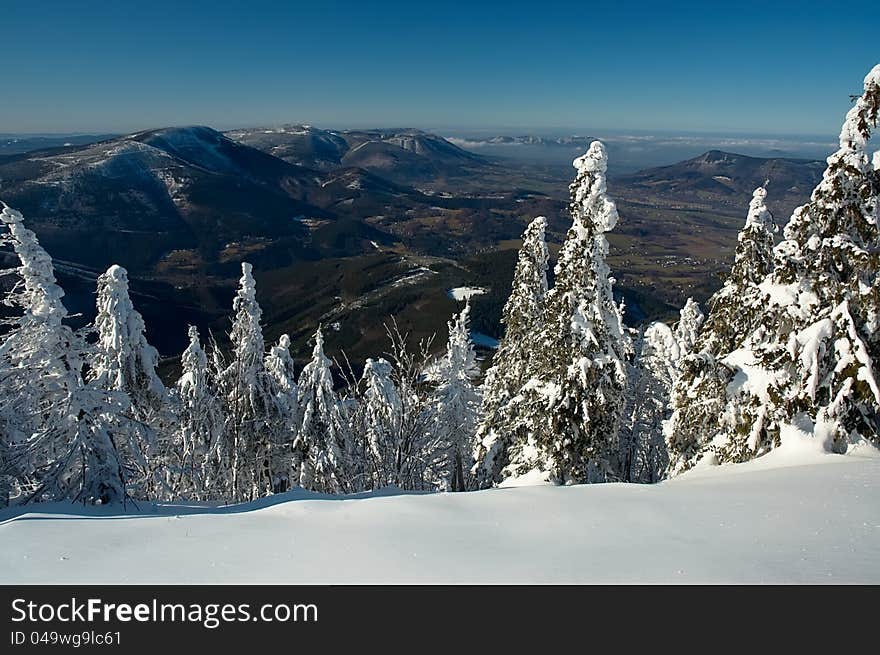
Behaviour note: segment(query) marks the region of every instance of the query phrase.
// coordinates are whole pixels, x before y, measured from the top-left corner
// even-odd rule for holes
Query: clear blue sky
[[[305,121],[320,126],[549,127],[819,134],[834,134],[866,72],[880,60],[880,0],[838,3],[666,2],[644,3],[545,0],[494,2],[284,2],[215,0],[211,2],[0,0],[0,132],[125,131],[151,127],[200,123],[220,128]]]

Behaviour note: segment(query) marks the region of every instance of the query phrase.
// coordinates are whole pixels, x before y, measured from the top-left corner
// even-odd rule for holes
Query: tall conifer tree
[[[544,303],[547,292],[548,249],[545,241],[546,217],[536,217],[525,230],[513,279],[512,290],[503,310],[502,321],[505,331],[482,385],[481,419],[477,433],[477,447],[474,457],[476,464],[475,472],[479,485],[485,486],[500,482],[502,469],[508,464],[508,449],[516,434],[521,428],[518,411],[520,402],[513,402],[531,375],[532,338],[543,328]]]
[[[570,210],[573,219],[555,269],[555,283],[546,298],[543,330],[536,335],[534,346],[534,375],[523,387],[523,412],[528,434],[512,446],[508,473],[514,475],[538,469],[554,481],[562,483],[606,480],[615,475],[619,429],[625,402],[626,361],[633,351],[631,341],[622,321],[622,308],[617,305],[612,294],[613,280],[606,262],[608,243],[604,235],[618,223],[617,209],[606,190],[607,156],[603,145],[595,140],[585,155],[573,161],[578,173],[570,188],[571,196]]]
[[[865,77],[864,91],[849,111],[841,131],[839,149],[827,159],[828,166],[809,203],[796,209],[784,231],[784,239],[774,250],[774,268],[755,286],[756,275],[742,292],[732,293],[724,306],[715,302],[705,327],[707,344],[722,343],[718,354],[702,353],[713,359],[694,374],[681,378],[668,437],[674,470],[685,470],[707,454],[717,462],[742,461],[764,454],[781,443],[784,437],[810,436],[826,449],[841,452],[860,438],[880,443],[880,393],[876,363],[880,354],[880,279],[880,235],[880,174],[872,165],[866,148],[880,110],[880,64]],[[750,325],[753,331],[729,338],[721,328],[736,318],[726,305],[741,305],[739,325]],[[734,268],[734,273],[760,268],[766,261],[760,248],[742,259],[753,264]],[[712,403],[699,411],[687,410],[689,397],[709,397]],[[697,383],[701,375],[711,383],[709,393]]]

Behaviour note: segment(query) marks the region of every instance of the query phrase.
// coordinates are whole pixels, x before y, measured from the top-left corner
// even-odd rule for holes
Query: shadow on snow
[[[238,504],[219,504],[207,502],[191,502],[183,501],[168,503],[128,500],[124,506],[120,503],[106,506],[97,506],[63,501],[29,504],[0,510],[0,526],[14,521],[43,520],[121,519],[151,517],[174,517],[194,515],[219,515],[243,513],[267,508],[293,501],[316,500],[344,501],[410,495],[427,495],[437,492],[421,491],[407,491],[391,485],[377,490],[342,495],[314,492],[300,488]]]

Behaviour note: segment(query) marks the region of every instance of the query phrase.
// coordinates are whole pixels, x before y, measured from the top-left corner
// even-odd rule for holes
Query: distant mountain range
[[[450,141],[455,144],[467,147],[473,147],[483,145],[522,145],[572,148],[570,147],[582,147],[586,150],[595,137],[577,135],[553,137],[545,137],[534,135],[522,135],[518,136],[496,135],[497,136],[460,138],[451,136]]]
[[[61,259],[101,268],[121,259],[136,273],[152,269],[175,250],[191,250],[207,260],[218,260],[241,237],[282,240],[299,249],[307,230],[297,217],[329,218],[332,214],[306,201],[309,193],[321,188],[318,174],[236,142],[206,127],[153,130],[78,147],[65,147],[0,157],[0,189],[5,200],[23,211],[51,253]]]
[[[594,134],[552,135],[490,135],[461,132],[448,137],[456,145],[487,157],[508,161],[515,160],[559,167],[567,171],[572,159],[585,150],[594,139],[598,138],[605,143],[609,156],[609,171],[619,174],[632,173],[649,168],[670,165],[675,162],[693,158],[710,150],[717,150],[760,158],[824,159],[835,147],[835,140],[822,137],[800,137],[794,136],[775,138],[759,135],[726,135],[702,133],[603,133],[601,137]]]
[[[391,181],[407,184],[467,175],[472,168],[482,168],[493,165],[487,159],[457,146],[444,138],[414,129],[329,131],[302,124],[271,129],[257,128],[227,132],[227,136],[237,141],[258,149],[289,162],[326,171],[342,167],[362,168],[382,175]]]
[[[301,349],[317,323],[329,324],[328,346],[343,349],[354,359],[381,352],[382,321],[393,314],[415,338],[445,331],[445,321],[457,305],[445,291],[456,286],[478,286],[488,291],[474,300],[475,329],[492,337],[501,334],[498,321],[509,287],[519,236],[526,222],[538,214],[549,217],[551,241],[561,242],[570,220],[566,212],[569,169],[558,173],[526,165],[514,166],[467,151],[441,137],[412,129],[332,131],[303,126],[217,132],[209,127],[156,129],[79,145],[58,145],[28,152],[0,155],[0,198],[22,211],[56,261],[72,308],[88,316],[96,275],[113,262],[129,268],[136,301],[144,312],[152,338],[163,353],[179,352],[185,340],[185,323],[192,322],[223,335],[241,260],[253,262],[266,312],[268,339],[288,330]],[[691,292],[704,299],[719,284],[714,275],[725,270],[753,188],[767,179],[779,222],[795,203],[804,202],[823,169],[821,162],[781,158],[765,159],[712,150],[689,161],[612,178],[608,183],[621,211],[621,225],[612,235],[612,266],[627,301],[630,321],[665,316]]]
[[[241,260],[251,261],[260,273],[325,260],[377,256],[394,270],[389,279],[407,275],[408,265],[395,263],[404,251],[464,252],[518,235],[523,225],[507,218],[517,212],[531,212],[518,191],[486,197],[431,190],[461,176],[479,177],[480,170],[497,174],[497,166],[436,137],[413,130],[350,132],[331,159],[310,150],[295,158],[290,140],[298,130],[273,131],[287,149],[287,161],[204,126],[151,130],[81,145],[66,145],[0,156],[0,198],[21,210],[57,263],[74,310],[88,313],[94,278],[113,262],[129,268],[135,293],[152,326],[185,320],[214,326],[221,334]],[[151,332],[162,352],[177,351],[183,325]],[[310,130],[299,145],[334,141],[325,131]],[[324,278],[315,290],[332,299],[339,291],[325,287],[333,278]],[[426,188],[419,190],[399,180],[420,179]],[[354,271],[362,264],[348,261],[345,269]],[[277,284],[289,289],[289,281],[276,277]]]

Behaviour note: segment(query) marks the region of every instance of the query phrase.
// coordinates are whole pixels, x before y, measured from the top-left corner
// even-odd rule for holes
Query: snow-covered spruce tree
[[[293,454],[292,446],[297,436],[301,422],[297,399],[298,391],[296,382],[294,361],[290,352],[290,339],[287,334],[283,334],[276,345],[271,347],[265,359],[265,367],[275,383],[277,402],[282,422],[277,432],[272,454],[272,469],[275,477],[273,484],[276,491],[285,491],[291,487],[290,471]]]
[[[127,272],[122,266],[112,265],[97,281],[97,313],[94,324],[97,339],[93,356],[88,363],[88,378],[97,387],[126,394],[130,404],[130,430],[125,433],[117,433],[117,446],[123,451],[126,461],[134,467],[132,478],[141,486],[140,493],[147,497],[155,497],[159,488],[158,480],[161,461],[170,444],[158,442],[160,437],[170,426],[170,418],[162,415],[167,401],[166,391],[156,371],[158,353],[146,340],[144,319],[134,308],[130,298]]]
[[[173,454],[173,460],[170,464],[176,494],[199,500],[208,500],[211,496],[206,486],[208,458],[223,430],[223,418],[220,403],[211,380],[207,355],[201,345],[198,329],[189,325],[188,334],[190,341],[181,358],[182,373],[175,386],[175,395],[177,403],[177,418]]]
[[[250,264],[242,262],[242,275],[233,306],[235,315],[229,338],[231,343],[231,360],[221,375],[220,384],[225,405],[225,424],[222,438],[217,441],[212,457],[217,459],[221,474],[212,481],[227,499],[239,502],[272,493],[274,476],[271,470],[271,453],[279,428],[283,425],[282,414],[278,406],[274,381],[264,366],[264,342],[260,323],[262,312],[256,298],[256,285]]]
[[[668,455],[664,435],[663,426],[671,411],[671,395],[673,387],[679,376],[684,359],[689,355],[697,340],[704,316],[697,302],[689,297],[680,313],[679,320],[673,330],[661,322],[654,322],[641,332],[636,347],[637,356],[630,369],[630,379],[627,392],[629,397],[625,416],[620,435],[620,463],[621,479],[625,481],[651,483],[664,478],[668,464]]]
[[[130,397],[133,412],[137,418],[143,418],[160,408],[165,396],[165,388],[156,372],[158,357],[156,349],[149,345],[145,336],[145,326],[142,316],[134,308],[130,298],[127,272],[122,266],[114,265],[98,278],[95,328],[98,338],[95,357],[90,364],[90,377],[100,383],[102,387],[124,392]]]
[[[826,171],[807,204],[795,210],[784,231],[784,240],[776,249],[776,273],[764,284],[771,301],[763,323],[775,327],[774,333],[757,334],[747,345],[745,353],[731,355],[730,364],[747,377],[750,361],[772,373],[775,381],[762,390],[761,379],[746,382],[732,411],[735,427],[725,441],[713,447],[718,461],[739,461],[759,455],[780,443],[780,429],[792,425],[814,436],[829,450],[843,453],[854,440],[865,439],[880,445],[880,392],[877,363],[880,359],[880,175],[872,165],[866,147],[880,115],[880,64],[865,77],[863,94],[848,113],[840,134],[839,150],[829,157]]]
[[[754,191],[744,228],[739,233],[733,266],[722,288],[709,300],[709,316],[701,332],[697,350],[710,352],[716,355],[725,354],[739,347],[742,343],[760,324],[765,306],[766,294],[758,287],[774,269],[774,233],[778,230],[765,203],[767,194],[765,187],[759,187]]]
[[[427,371],[427,379],[436,385],[430,407],[432,444],[430,448],[432,477],[439,488],[448,491],[464,491],[474,486],[472,472],[477,418],[480,406],[480,394],[473,382],[480,372],[473,343],[469,333],[469,320],[470,306],[468,298],[463,309],[448,324],[449,335],[446,351]]]
[[[403,405],[393,378],[394,374],[393,365],[383,358],[367,359],[361,380],[363,386],[360,401],[363,412],[363,433],[366,488],[379,488],[389,485],[399,485],[398,466],[398,459],[401,453],[401,446],[400,442],[403,413]]]
[[[227,409],[226,392],[226,381],[229,364],[225,355],[212,332],[209,331],[206,353],[207,359],[207,375],[213,395],[217,400],[219,415],[219,423],[216,437],[211,448],[207,453],[202,466],[202,473],[204,480],[202,488],[205,500],[229,501],[231,490],[233,441],[226,432],[229,423],[226,418]]]
[[[618,218],[616,206],[606,193],[607,156],[603,145],[595,140],[585,155],[573,161],[578,173],[570,188],[573,225],[569,230],[555,269],[555,284],[546,297],[543,327],[532,342],[533,373],[522,389],[521,413],[527,433],[516,438],[510,449],[510,463],[506,470],[509,476],[535,471],[558,483],[598,481],[617,477],[618,432],[625,402],[626,361],[632,354],[632,342],[622,322],[622,308],[615,303],[612,293],[613,280],[606,262],[608,244],[604,234],[616,225]]]
[[[299,379],[297,400],[302,416],[299,433],[293,447],[294,454],[292,479],[304,488],[329,493],[348,491],[344,457],[347,450],[340,424],[339,406],[331,371],[331,360],[325,355],[323,347],[324,341],[320,326],[314,336],[314,345],[311,359],[301,372]]]
[[[721,360],[730,373],[727,404],[721,425],[711,442],[699,444],[684,461],[684,468],[708,453],[718,462],[743,461],[765,453],[796,434],[812,436],[822,448],[843,453],[851,443],[863,439],[880,443],[880,393],[876,363],[880,354],[880,233],[880,174],[871,164],[866,148],[880,110],[880,64],[865,77],[864,91],[847,115],[841,133],[839,150],[827,159],[828,166],[809,203],[796,209],[784,231],[784,241],[775,248],[775,269],[759,286],[766,300],[756,331],[739,347]]]
[[[2,467],[11,501],[72,499],[103,504],[124,501],[127,496],[125,464],[115,445],[115,430],[127,427],[122,416],[129,406],[125,394],[105,391],[84,381],[82,374],[83,361],[89,351],[86,342],[64,323],[68,313],[62,302],[63,292],[56,282],[51,258],[40,245],[33,232],[24,227],[22,215],[1,202],[0,220],[10,231],[4,241],[11,244],[20,261],[17,271],[21,281],[3,301],[22,313],[11,321],[10,330],[0,339],[0,423],[5,459]]]
[[[632,380],[629,392],[631,396],[621,430],[620,479],[627,482],[657,482],[666,468],[665,443],[662,443],[662,422],[665,418],[669,402],[669,387],[674,374],[673,361],[677,354],[677,343],[670,328],[662,322],[653,323],[641,333],[636,345],[638,355],[631,371]]]
[[[765,203],[767,193],[763,186],[754,191],[744,227],[739,235],[732,269],[722,288],[709,299],[709,315],[704,322],[699,314],[699,323],[687,318],[684,309],[676,334],[686,354],[680,365],[680,374],[672,392],[672,414],[664,429],[670,453],[670,474],[687,469],[710,440],[725,428],[728,386],[733,376],[732,370],[723,364],[723,358],[736,349],[765,321],[766,292],[759,286],[774,269],[773,234],[777,229]]]
[[[676,368],[679,364],[681,359],[691,352],[695,348],[705,317],[699,305],[694,299],[689,297],[684,306],[679,313],[679,320],[675,328],[675,340],[678,347],[675,363]]]
[[[505,305],[501,320],[505,327],[505,333],[486,373],[482,389],[481,417],[477,432],[477,446],[474,454],[476,479],[479,486],[488,486],[501,481],[501,472],[508,462],[508,448],[518,427],[517,403],[511,403],[530,376],[532,340],[542,327],[544,303],[548,288],[547,280],[548,252],[545,240],[546,217],[536,217],[525,230],[514,274],[511,293]]]

